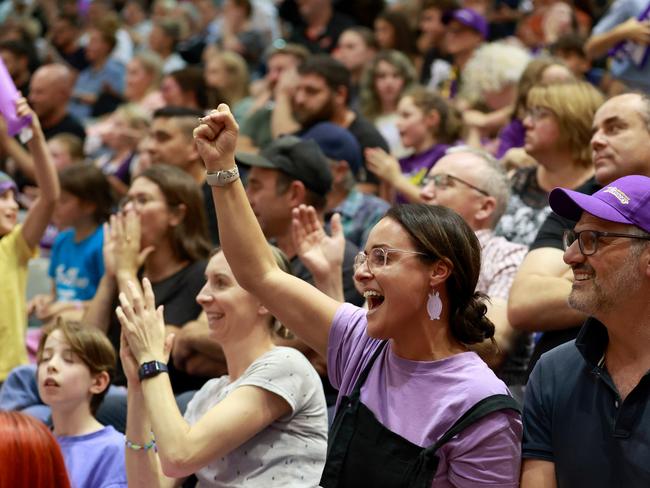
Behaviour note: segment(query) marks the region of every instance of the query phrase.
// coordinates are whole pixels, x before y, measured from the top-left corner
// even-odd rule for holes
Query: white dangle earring
[[[440,318],[443,306],[442,302],[439,296],[439,292],[435,291],[428,295],[427,306],[427,310],[430,320],[439,320]]]

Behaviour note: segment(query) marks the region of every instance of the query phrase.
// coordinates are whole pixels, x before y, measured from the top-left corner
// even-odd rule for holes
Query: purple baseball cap
[[[553,211],[561,216],[575,221],[579,220],[583,211],[608,221],[634,225],[645,231],[650,233],[650,177],[636,175],[631,175],[617,179],[590,196],[576,191],[556,187],[549,195],[549,202]]]
[[[487,20],[479,13],[473,9],[465,8],[461,8],[444,14],[442,20],[444,24],[448,24],[454,20],[462,24],[475,30],[482,35],[483,39],[487,39],[489,34],[489,26]]]
[[[0,195],[4,194],[7,190],[13,190],[15,195],[17,192],[17,186],[13,179],[5,172],[0,171]]]

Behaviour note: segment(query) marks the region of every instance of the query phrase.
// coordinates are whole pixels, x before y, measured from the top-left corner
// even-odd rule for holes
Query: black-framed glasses
[[[441,174],[429,175],[422,179],[422,186],[426,186],[427,184],[432,183],[438,188],[443,189],[453,186],[453,182],[457,182],[462,184],[486,196],[490,196],[488,192],[462,179],[452,175],[443,173],[439,173]]]
[[[375,269],[385,266],[388,262],[389,253],[398,253],[427,256],[427,254],[417,251],[378,247],[372,249],[367,253],[363,251],[359,252],[355,257],[353,265],[355,271],[362,266],[367,263],[370,271],[374,274]]]
[[[650,240],[650,236],[641,236],[628,234],[605,232],[590,230],[577,231],[571,230],[565,230],[563,236],[563,242],[564,250],[567,250],[577,239],[580,251],[585,256],[589,256],[595,254],[598,249],[598,243],[601,238],[608,237],[615,237],[646,240]]]

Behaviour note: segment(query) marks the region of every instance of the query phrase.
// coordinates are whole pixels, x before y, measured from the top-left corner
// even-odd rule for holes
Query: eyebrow
[[[619,116],[615,115],[607,118],[599,125],[608,125],[614,123],[614,122],[623,121]],[[592,132],[598,131],[598,127],[599,126],[596,125],[592,126]]]

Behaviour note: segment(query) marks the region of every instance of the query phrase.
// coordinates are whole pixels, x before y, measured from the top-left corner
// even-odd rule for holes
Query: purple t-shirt
[[[396,356],[389,345],[382,351],[376,360],[361,391],[361,402],[371,410],[381,424],[414,444],[424,447],[432,446],[453,424],[466,411],[483,398],[495,394],[508,394],[508,389],[474,352],[466,352],[436,361],[411,361]],[[432,484],[437,487],[477,487],[482,486],[519,487],[522,427],[520,415],[512,410],[504,410],[489,415],[470,426],[438,450],[439,464]],[[335,315],[329,337],[328,352],[328,372],[331,383],[340,390],[337,405],[342,396],[350,394],[360,374],[381,342],[366,335],[366,310],[344,303]]]
[[[57,441],[59,442],[71,483],[72,488],[128,488],[125,464],[125,438],[111,426],[107,426],[102,429],[93,433],[79,436],[58,436]]]
[[[399,162],[402,173],[415,185],[420,185],[423,179],[434,165],[445,153],[450,146],[443,144],[437,144],[426,150],[420,153],[411,155],[400,159]],[[397,203],[406,203],[407,201],[402,195],[397,194]]]

